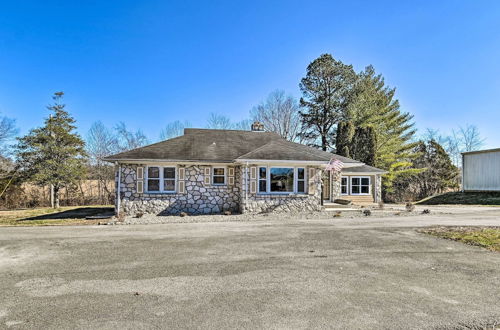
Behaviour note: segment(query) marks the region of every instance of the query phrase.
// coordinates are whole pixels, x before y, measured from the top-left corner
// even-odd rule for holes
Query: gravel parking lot
[[[184,223],[122,226],[10,227],[0,228],[0,286],[2,294],[0,301],[0,328],[142,329],[169,328],[296,328],[400,329],[455,328],[500,322],[500,254],[418,233],[413,228],[431,225],[500,225],[500,208],[470,208],[454,214],[447,213],[408,217],[398,217],[279,221],[270,217],[266,220],[251,222]]]

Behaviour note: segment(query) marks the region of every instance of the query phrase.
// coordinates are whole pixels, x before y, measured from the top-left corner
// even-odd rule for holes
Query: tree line
[[[396,89],[386,85],[383,76],[370,66],[359,72],[355,71],[352,65],[346,64],[329,54],[323,54],[307,66],[305,75],[298,84],[303,96],[298,100],[281,90],[272,91],[268,97],[250,110],[247,119],[235,122],[228,117],[217,113],[210,113],[205,127],[216,129],[235,129],[248,130],[253,121],[260,121],[268,131],[274,132],[288,140],[309,145],[323,150],[359,160],[369,165],[383,169],[389,172],[383,177],[384,199],[390,201],[404,201],[417,199],[458,187],[459,179],[460,153],[481,148],[484,143],[477,128],[470,125],[453,130],[449,136],[431,128],[418,137],[413,117],[410,113],[402,111],[396,96]],[[41,186],[50,186],[55,194],[54,206],[59,207],[59,192],[74,186],[83,179],[96,180],[98,187],[97,203],[112,203],[114,193],[111,185],[114,174],[113,166],[102,159],[106,156],[146,145],[151,142],[141,130],[131,131],[121,122],[110,128],[99,121],[94,122],[84,138],[76,133],[76,123],[62,103],[64,93],[58,92],[53,95],[53,104],[48,106],[50,114],[41,127],[32,129],[27,135],[17,138],[17,143],[9,148],[9,143],[18,133],[14,120],[6,117],[0,117],[0,200],[7,208],[12,196],[20,193],[22,183],[29,182]],[[184,129],[193,126],[187,121],[174,121],[166,125],[159,133],[159,139],[163,140],[182,135]]]

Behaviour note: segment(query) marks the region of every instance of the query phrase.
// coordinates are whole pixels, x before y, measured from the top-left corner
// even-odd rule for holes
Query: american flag
[[[344,165],[345,164],[341,161],[332,157],[329,162],[327,166],[326,165],[326,170],[340,172],[342,169]]]

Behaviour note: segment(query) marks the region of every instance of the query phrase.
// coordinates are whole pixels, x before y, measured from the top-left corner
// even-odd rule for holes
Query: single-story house
[[[105,159],[116,164],[116,212],[131,215],[138,213],[152,213],[162,215],[181,213],[196,214],[219,213],[224,211],[241,212],[256,212],[321,210],[324,204],[340,198],[351,200],[355,203],[375,203],[381,200],[381,176],[385,171],[364,164],[358,161],[285,140],[277,134],[263,130],[262,124],[255,122],[251,131],[204,129],[184,129],[184,135],[157,143],[110,156]],[[330,166],[335,162],[335,170]]]
[[[462,153],[462,191],[483,191],[487,192],[496,191],[500,191],[500,148],[498,149],[494,149],[468,152]]]

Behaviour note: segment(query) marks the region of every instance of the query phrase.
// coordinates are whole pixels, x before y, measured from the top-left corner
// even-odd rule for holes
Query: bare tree
[[[472,125],[468,125],[465,127],[460,127],[457,134],[459,137],[461,143],[461,147],[462,152],[474,151],[479,149],[484,145],[485,139],[481,138],[479,130],[476,126]]]
[[[461,165],[461,153],[464,152],[477,150],[484,146],[484,139],[481,137],[479,129],[473,125],[468,125],[465,127],[461,127],[457,130],[452,130],[451,135],[443,135],[437,130],[428,128],[421,138],[423,141],[430,141],[432,140],[442,145],[445,150],[448,154],[454,165],[460,167]]]
[[[148,139],[141,130],[134,131],[129,131],[124,123],[120,122],[115,126],[115,130],[117,135],[118,144],[120,151],[130,150],[141,147],[149,143]]]
[[[9,147],[8,144],[17,134],[18,130],[15,124],[15,120],[4,116],[0,118],[0,155],[5,156],[8,152]]]
[[[97,179],[99,203],[106,204],[112,202],[113,198],[113,192],[108,189],[108,182],[112,180],[114,171],[112,165],[104,161],[103,158],[119,151],[118,140],[113,131],[104,126],[102,122],[98,121],[93,123],[87,134],[86,143],[86,149],[90,162],[89,174],[91,179]]]
[[[214,129],[231,129],[233,128],[233,124],[231,122],[230,118],[224,115],[219,114],[215,113],[210,113],[207,123],[207,128]]]
[[[160,140],[165,140],[173,138],[179,136],[183,135],[184,129],[192,126],[190,122],[186,121],[182,122],[178,120],[167,124],[165,128],[160,132]]]
[[[297,100],[290,96],[286,96],[284,91],[280,90],[275,90],[269,94],[266,100],[260,104],[254,107],[251,111],[252,120],[259,121],[264,124],[264,128],[268,131],[274,132],[280,135],[281,137],[290,141],[296,141],[301,142],[299,136],[302,131],[302,127],[300,113],[300,108]]]

